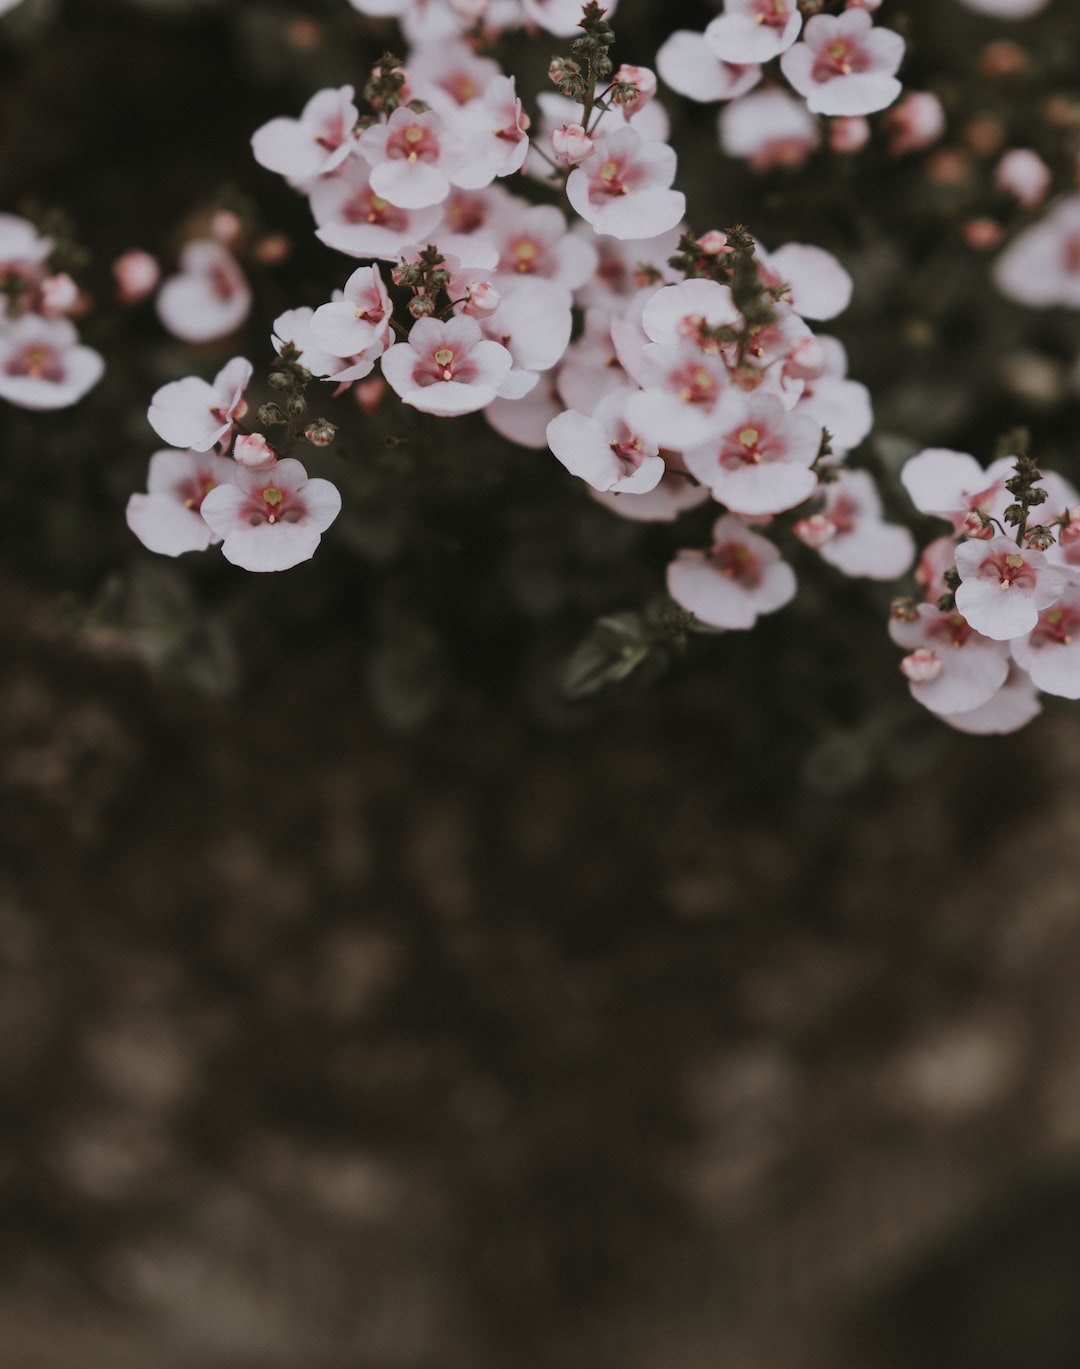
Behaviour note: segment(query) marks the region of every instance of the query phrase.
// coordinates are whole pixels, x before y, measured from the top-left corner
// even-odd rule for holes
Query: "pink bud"
[[[1080,504],[1067,510],[1067,520],[1060,528],[1058,536],[1060,544],[1064,546],[1072,544],[1080,540]]]
[[[59,273],[46,279],[41,286],[40,311],[47,319],[70,314],[75,309],[79,296],[78,288],[68,273]]]
[[[833,118],[829,128],[829,146],[832,151],[841,154],[851,154],[863,149],[870,137],[870,126],[867,120],[861,116]]]
[[[594,150],[594,141],[586,133],[584,127],[578,124],[567,124],[553,131],[551,138],[555,159],[558,163],[569,166],[576,166],[583,162]]]
[[[698,239],[698,246],[705,255],[712,256],[733,252],[733,248],[729,246],[726,234],[716,230],[710,230]]]
[[[251,469],[266,469],[276,464],[277,456],[263,435],[256,433],[237,437],[233,451],[234,458],[241,465]]]
[[[233,210],[219,210],[212,215],[210,226],[212,236],[226,246],[234,246],[240,239],[242,232],[242,223],[239,217]]]
[[[818,513],[808,518],[800,520],[794,524],[793,531],[800,541],[812,548],[816,549],[824,545],[834,537],[838,530],[836,525],[823,513]]]
[[[944,110],[938,96],[926,91],[910,91],[900,101],[883,115],[882,123],[890,135],[889,150],[891,155],[898,156],[917,151],[929,146],[943,136],[946,126]]]
[[[995,170],[995,183],[1000,190],[1011,195],[1025,208],[1034,208],[1044,200],[1050,187],[1052,176],[1051,170],[1038,154],[1030,149],[1017,148],[1009,151],[1002,157]]]
[[[995,527],[976,510],[972,510],[966,516],[962,525],[962,530],[965,537],[977,540],[990,540],[995,534]]]
[[[372,378],[360,381],[353,386],[353,394],[362,411],[369,417],[374,416],[380,409],[387,387],[381,376]]]
[[[254,256],[261,262],[268,265],[277,265],[288,259],[292,249],[291,241],[287,235],[278,233],[265,236],[257,241],[254,246]]]
[[[937,678],[943,668],[943,663],[931,649],[919,648],[901,660],[900,669],[911,683],[927,683]]]
[[[466,300],[462,312],[473,317],[486,317],[494,313],[502,302],[502,297],[494,285],[486,280],[466,286]]]
[[[137,249],[133,249],[126,252],[113,263],[113,271],[119,299],[124,303],[131,304],[138,303],[149,295],[156,287],[160,278],[160,268],[156,259],[147,252]]]
[[[962,227],[962,235],[966,244],[975,250],[982,251],[992,250],[998,245],[1004,234],[1002,226],[993,219],[984,217],[967,221]]]
[[[657,85],[657,77],[651,69],[632,65],[624,64],[614,73],[613,81],[634,87],[635,95],[630,99],[619,102],[629,118],[642,109],[656,93]]]

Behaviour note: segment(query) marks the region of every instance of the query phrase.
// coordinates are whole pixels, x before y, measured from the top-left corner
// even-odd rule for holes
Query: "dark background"
[[[337,402],[340,441],[308,464],[341,483],[347,508],[311,563],[283,576],[245,576],[214,555],[168,563],[135,545],[122,511],[157,443],[143,416],[156,386],[244,352],[266,373],[271,319],[285,306],[322,303],[353,267],[313,240],[305,204],[250,159],[250,132],[323,86],[355,81],[395,36],[339,3],[26,3],[0,29],[0,198],[11,212],[67,211],[95,308],[79,327],[107,358],[107,379],[73,411],[0,415],[0,654],[0,1361],[11,1369],[597,1367],[1071,1369],[1080,1354],[1080,902],[1076,894],[1080,726],[1062,703],[1014,739],[958,738],[909,702],[883,627],[890,589],[850,583],[803,556],[800,602],[750,633],[701,638],[654,661],[625,689],[573,702],[560,684],[567,660],[598,614],[641,608],[657,591],[673,547],[703,542],[709,513],[675,531],[626,525],[592,504],[548,455],[507,448],[480,419],[441,424]],[[994,198],[985,157],[958,190],[934,187],[926,157],[889,161],[882,136],[853,164],[818,155],[803,169],[758,180],[715,155],[714,111],[668,98],[695,228],[745,221],[769,243],[809,240],[834,249],[857,276],[856,303],[836,328],[876,400],[877,436],[858,457],[888,480],[906,454],[931,444],[991,455],[1002,430],[1030,422],[1040,457],[1076,479],[1075,319],[1022,311],[994,297],[985,258],[963,247],[959,225],[977,213],[1024,221]],[[944,1],[887,5],[878,18],[910,36],[906,80],[943,94],[955,147],[974,113],[1002,118],[1010,145],[1039,147],[1067,188],[1076,131],[1045,116],[1046,96],[1076,86],[1077,24],[1064,0],[1031,25],[997,26]],[[284,266],[248,268],[258,300],[244,333],[198,350],[167,339],[148,306],[124,312],[111,301],[109,263],[131,245],[158,252],[169,271],[181,240],[221,205],[240,211],[248,238],[287,231],[295,250]],[[647,63],[672,24],[702,28],[711,10],[623,3],[617,57]],[[977,74],[981,45],[1006,33],[1029,46],[1032,72],[1003,86]],[[533,92],[560,40],[511,38],[508,62]]]

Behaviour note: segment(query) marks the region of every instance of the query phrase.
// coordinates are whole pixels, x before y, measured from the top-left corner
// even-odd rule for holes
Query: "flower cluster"
[[[865,116],[893,106],[902,89],[896,74],[905,53],[904,39],[894,31],[876,26],[869,13],[879,6],[866,0],[850,0],[840,14],[815,13],[806,20],[798,0],[724,0],[723,12],[701,33],[681,29],[672,34],[656,54],[659,74],[674,91],[701,103],[724,102],[719,128],[721,146],[729,155],[746,158],[754,169],[801,164],[820,143],[819,115],[835,119],[831,140],[835,150],[854,151],[870,136]],[[765,65],[776,60],[787,85],[762,84]]]
[[[1010,732],[1024,725],[1040,712],[1038,691],[1077,700],[1080,692],[1080,494],[1060,474],[1040,472],[1028,455],[1001,457],[984,470],[972,455],[945,449],[927,449],[905,463],[901,478],[917,510],[951,523],[952,531],[924,548],[916,574],[924,598],[895,601],[890,629],[895,642],[909,651],[900,664],[915,699],[959,730],[977,733]],[[1036,507],[1040,522],[1030,517]]]
[[[30,410],[55,410],[75,404],[101,379],[105,363],[98,352],[81,343],[71,316],[79,312],[81,300],[80,290],[69,273],[50,269],[57,244],[25,218],[0,213],[0,399]]]

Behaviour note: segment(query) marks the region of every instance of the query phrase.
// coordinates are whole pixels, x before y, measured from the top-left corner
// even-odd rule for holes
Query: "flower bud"
[[[870,139],[870,125],[863,116],[847,116],[832,119],[829,129],[829,147],[835,153],[847,155],[860,151]]]
[[[586,84],[580,65],[572,59],[557,57],[552,60],[548,70],[549,79],[559,88],[562,93],[570,98],[576,98],[584,93]]]
[[[242,235],[242,223],[240,217],[232,210],[222,209],[214,213],[211,219],[210,230],[213,237],[226,246],[231,247],[236,245]]]
[[[1055,538],[1051,529],[1045,526],[1039,526],[1028,529],[1025,535],[1025,540],[1028,546],[1032,549],[1045,552],[1055,543]]]
[[[488,281],[480,281],[466,287],[466,300],[462,312],[473,317],[480,318],[489,316],[497,310],[502,301],[502,297],[494,285]]]
[[[268,403],[261,406],[257,412],[258,421],[267,426],[281,425],[287,422],[286,416],[276,404]]]
[[[125,304],[135,304],[147,297],[156,287],[160,278],[160,268],[156,259],[147,252],[133,248],[120,256],[112,265],[119,299]]]
[[[315,447],[325,447],[330,445],[336,436],[337,428],[334,424],[324,418],[319,418],[305,429],[304,434],[305,440]]]
[[[651,69],[627,64],[622,64],[615,74],[613,80],[620,89],[620,95],[615,101],[622,106],[627,117],[631,117],[642,109],[656,93],[657,85],[657,77]]]
[[[287,235],[280,233],[274,233],[261,238],[255,243],[253,251],[257,260],[266,265],[277,265],[287,260],[292,250],[292,243]]]
[[[916,600],[910,597],[898,597],[891,602],[890,609],[890,616],[897,621],[910,623],[916,621],[918,616]]]
[[[579,124],[568,124],[554,130],[551,135],[551,141],[556,162],[562,165],[577,166],[591,154],[595,146],[593,139],[587,135],[583,126]]]
[[[238,435],[233,450],[233,456],[239,464],[250,469],[266,469],[276,464],[277,458],[276,453],[261,433]]]
[[[726,253],[731,253],[735,250],[728,243],[727,235],[717,230],[710,230],[698,239],[698,246],[706,256],[715,256]]]
[[[903,658],[899,664],[900,669],[911,683],[927,683],[940,676],[944,664],[933,651],[927,648],[917,648],[914,652]]]
[[[989,518],[978,509],[972,509],[966,516],[962,525],[962,531],[965,537],[976,540],[990,540],[995,534],[995,529]]]
[[[1058,535],[1060,544],[1064,546],[1072,544],[1080,540],[1080,503],[1067,510],[1066,515],[1066,521],[1062,524]]]
[[[47,278],[41,285],[40,311],[47,319],[70,314],[75,309],[79,296],[78,288],[69,274],[62,272]]]
[[[386,382],[379,376],[357,382],[353,389],[353,393],[357,403],[365,414],[369,417],[374,416],[380,408],[387,388]]]
[[[430,316],[435,313],[435,301],[427,295],[417,295],[409,301],[408,308],[411,315],[415,318]]]
[[[998,163],[994,175],[995,183],[998,189],[1014,198],[1025,208],[1035,208],[1046,198],[1052,179],[1051,170],[1038,154],[1031,149],[1017,148],[1007,152]]]
[[[285,411],[290,418],[295,418],[303,416],[307,410],[307,402],[304,396],[299,393],[289,394],[285,406]]]
[[[794,533],[806,546],[816,549],[824,545],[834,537],[838,530],[836,524],[823,513],[817,513],[808,518],[797,521],[792,528]]]
[[[946,126],[945,114],[940,99],[930,91],[908,91],[901,100],[883,115],[882,124],[890,136],[888,152],[893,156],[900,156],[926,148],[943,136]]]
[[[1002,226],[996,221],[987,217],[968,220],[962,227],[962,235],[966,244],[974,250],[983,251],[991,250],[999,244],[1004,234]]]
[[[1027,71],[1030,65],[1029,57],[1022,47],[1008,39],[989,43],[980,53],[978,67],[983,74],[994,77],[1008,77],[1021,74]]]

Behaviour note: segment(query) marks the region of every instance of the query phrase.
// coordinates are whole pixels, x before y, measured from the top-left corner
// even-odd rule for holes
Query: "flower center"
[[[40,380],[61,381],[64,377],[64,371],[54,348],[44,343],[30,345],[11,359],[6,366],[7,373],[11,375],[21,375]]]
[[[262,497],[269,510],[266,515],[268,523],[274,524],[278,518],[277,510],[283,499],[283,492],[279,487],[271,486],[262,490]]]
[[[539,250],[537,245],[532,239],[521,239],[514,245],[513,254],[515,261],[515,270],[520,273],[528,273],[534,269]]]
[[[447,381],[453,380],[453,372],[451,368],[454,357],[454,353],[452,349],[444,347],[435,351],[433,358],[442,373],[442,380]]]
[[[747,546],[738,542],[716,544],[708,555],[724,576],[745,589],[753,589],[759,586],[762,578],[760,565],[757,558]]]

